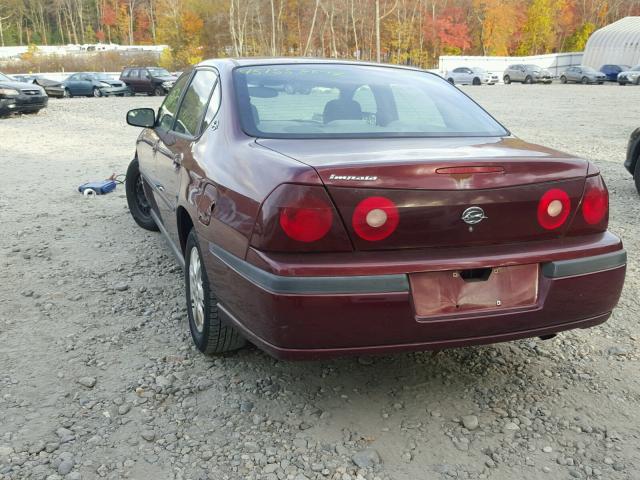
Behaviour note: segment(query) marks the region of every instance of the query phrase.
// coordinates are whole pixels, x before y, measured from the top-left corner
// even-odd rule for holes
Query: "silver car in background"
[[[509,84],[513,82],[520,82],[525,84],[542,83],[550,84],[552,81],[552,76],[549,71],[536,65],[528,64],[516,64],[508,66],[503,75],[503,80],[505,84]]]
[[[475,67],[458,67],[446,73],[445,77],[451,84],[458,85],[479,85],[486,84],[491,85],[495,84],[499,81],[499,77],[495,74],[492,74],[481,68]]]
[[[561,74],[560,79],[561,83],[565,84],[571,82],[586,84],[603,84],[606,80],[606,75],[590,67],[582,66],[573,66],[575,67],[570,67]]]
[[[617,77],[617,82],[621,85],[631,84],[640,85],[640,65],[639,65],[629,70],[620,72]]]

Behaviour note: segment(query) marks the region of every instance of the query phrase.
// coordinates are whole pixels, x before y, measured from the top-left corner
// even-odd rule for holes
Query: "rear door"
[[[69,77],[64,83],[69,92],[73,95],[86,95],[86,91],[83,85],[82,74],[74,74]]]
[[[183,168],[192,169],[195,164],[193,156],[193,147],[200,137],[202,126],[202,121],[205,116],[211,95],[217,83],[218,75],[213,69],[203,68],[195,71],[192,75],[188,85],[181,97],[180,103],[172,130],[161,135],[158,143],[156,157],[157,179],[162,188],[163,203],[161,207],[163,215],[167,220],[164,225],[172,238],[178,245],[178,238],[177,225],[175,221],[181,184],[181,172]],[[173,95],[175,88],[168,95]]]

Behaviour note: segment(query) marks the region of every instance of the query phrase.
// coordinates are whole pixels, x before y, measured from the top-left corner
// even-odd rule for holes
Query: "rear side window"
[[[219,80],[216,84],[214,91],[211,96],[205,117],[203,122],[202,131],[206,130],[212,122],[216,116],[220,107],[221,103],[221,89]]]
[[[170,130],[173,126],[176,111],[178,106],[178,102],[189,78],[190,74],[186,74],[180,77],[174,86],[169,92],[165,98],[165,100],[159,110],[157,124],[159,128],[166,131]]]
[[[201,122],[209,101],[212,90],[216,84],[217,78],[216,73],[210,70],[199,70],[195,74],[189,86],[186,91],[182,102],[180,108],[174,130],[179,133],[194,137],[198,135]]]

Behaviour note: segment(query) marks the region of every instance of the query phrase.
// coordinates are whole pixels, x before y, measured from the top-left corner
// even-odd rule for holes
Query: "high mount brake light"
[[[590,225],[598,225],[604,218],[608,211],[608,193],[600,175],[588,178],[585,187],[585,191],[582,204],[582,214],[586,223]]]
[[[352,218],[352,225],[355,232],[358,236],[364,240],[371,241],[379,241],[384,239],[391,235],[397,228],[399,221],[399,214],[396,205],[390,200],[384,197],[368,197],[360,202],[355,209]]]
[[[566,221],[569,215],[571,207],[570,199],[567,193],[563,190],[555,188],[549,190],[544,193],[539,202],[537,212],[537,216],[540,226],[547,230],[553,230],[562,226]]]

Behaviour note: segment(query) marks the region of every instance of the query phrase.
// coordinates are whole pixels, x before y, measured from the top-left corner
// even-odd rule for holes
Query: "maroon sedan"
[[[547,337],[564,330],[590,327],[606,321],[619,299],[625,276],[626,256],[620,239],[608,232],[608,192],[597,168],[586,160],[525,142],[513,136],[470,98],[438,76],[415,69],[359,63],[302,59],[228,59],[205,61],[179,78],[156,115],[152,109],[130,110],[127,123],[144,127],[125,181],[131,215],[143,228],[162,231],[183,267],[190,329],[197,348],[209,355],[241,347],[247,339],[278,358],[309,358],[443,348],[536,336]]]

